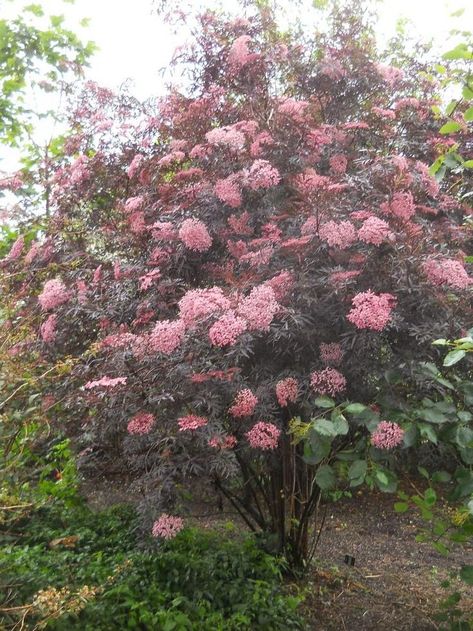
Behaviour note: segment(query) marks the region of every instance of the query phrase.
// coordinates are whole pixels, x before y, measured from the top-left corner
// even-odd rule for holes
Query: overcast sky
[[[168,64],[177,45],[182,43],[182,34],[175,36],[161,18],[152,12],[152,0],[76,0],[73,5],[64,0],[38,0],[48,15],[66,15],[66,26],[79,34],[83,40],[93,40],[100,48],[92,59],[88,77],[109,88],[116,88],[125,80],[132,79],[132,93],[141,98],[163,93],[164,86],[158,70]],[[381,42],[395,32],[396,24],[399,18],[408,18],[412,24],[410,29],[422,40],[437,39],[441,51],[448,49],[447,36],[452,28],[473,29],[473,6],[470,0],[385,0],[380,4],[378,32]],[[15,17],[24,5],[30,4],[33,0],[0,0],[0,16],[8,18]],[[13,153],[2,151],[0,146],[0,170],[11,170]],[[468,4],[472,5],[461,17],[451,17],[452,13]],[[223,5],[232,11],[237,5],[237,0],[223,0]],[[85,29],[79,26],[80,20],[85,17],[90,18],[89,26]],[[180,7],[186,1],[197,5],[197,0],[172,0]],[[217,0],[198,0],[208,6],[215,6]],[[44,130],[50,136],[52,130]]]

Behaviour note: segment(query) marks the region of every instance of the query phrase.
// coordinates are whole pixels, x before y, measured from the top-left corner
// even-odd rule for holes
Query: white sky
[[[141,99],[164,92],[163,80],[157,71],[167,65],[176,46],[182,43],[182,37],[176,37],[157,15],[152,13],[152,0],[76,0],[74,5],[61,0],[37,0],[49,15],[65,14],[66,20],[65,25],[77,33],[85,40],[93,40],[100,48],[91,61],[91,66],[86,75],[100,84],[114,89],[127,79],[132,79],[132,92]],[[422,40],[437,39],[441,51],[448,50],[447,35],[452,28],[473,29],[473,3],[461,17],[449,17],[452,12],[471,4],[470,0],[385,0],[379,4],[380,20],[378,30],[381,41],[394,34],[397,19],[404,17],[412,21],[412,32]],[[23,6],[36,0],[0,0],[0,17],[13,18]],[[236,0],[220,0],[224,7],[230,9],[235,8]],[[79,23],[83,17],[91,18],[88,28],[80,28]],[[11,161],[11,154],[0,165],[0,170],[5,170]],[[207,6],[215,6],[216,0],[200,0]],[[182,6],[183,0],[170,0],[176,6]],[[198,0],[189,0],[195,5]]]

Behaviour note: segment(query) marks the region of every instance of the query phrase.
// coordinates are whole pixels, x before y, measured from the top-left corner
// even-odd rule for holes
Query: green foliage
[[[258,548],[254,540],[230,541],[216,533],[187,529],[179,534],[176,539],[158,546],[153,540],[146,550],[137,551],[135,538],[136,518],[132,508],[118,507],[96,514],[84,507],[65,508],[59,504],[38,511],[27,521],[16,524],[22,537],[13,539],[4,547],[0,557],[0,566],[4,583],[16,583],[15,604],[32,603],[39,590],[45,590],[58,600],[62,593],[63,609],[60,616],[32,606],[29,616],[37,622],[48,619],[47,628],[59,631],[74,629],[82,630],[139,628],[154,629],[245,629],[252,628],[272,630],[303,628],[295,610],[299,602],[298,598],[283,595],[280,585],[280,566],[278,561]],[[84,594],[84,585],[89,589],[80,607],[75,607],[74,594]]]

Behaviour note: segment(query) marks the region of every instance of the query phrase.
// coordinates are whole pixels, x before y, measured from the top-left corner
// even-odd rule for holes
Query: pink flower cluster
[[[268,422],[260,421],[253,426],[252,429],[245,434],[251,447],[256,449],[267,450],[273,450],[277,448],[281,430],[273,424]]]
[[[327,242],[332,247],[337,247],[341,249],[345,249],[351,246],[356,240],[356,231],[354,225],[349,221],[342,221],[338,223],[333,221],[329,221],[321,226],[319,230],[319,235],[321,240]]]
[[[473,278],[469,277],[465,269],[461,263],[454,259],[430,259],[423,263],[423,270],[429,280],[432,284],[440,286],[444,285],[448,285],[457,289],[465,289],[473,282]]]
[[[253,56],[250,52],[248,45],[252,38],[246,35],[242,35],[234,41],[230,49],[228,57],[228,62],[231,68],[237,70],[245,66],[253,57]]]
[[[281,178],[278,170],[265,160],[260,159],[255,161],[247,172],[245,180],[249,188],[253,190],[265,189],[277,185]]]
[[[377,331],[383,330],[389,322],[391,318],[391,312],[396,303],[396,298],[391,294],[386,293],[377,295],[370,290],[356,294],[352,301],[352,308],[346,318],[360,329],[369,329]]]
[[[8,254],[5,258],[3,262],[9,262],[18,259],[21,255],[23,251],[25,243],[24,236],[22,235],[16,239],[11,248]]]
[[[263,153],[264,147],[268,147],[274,144],[274,141],[271,135],[267,131],[263,131],[256,136],[250,147],[250,153],[251,157],[255,158],[260,157]]]
[[[224,346],[231,346],[235,344],[238,338],[247,328],[245,320],[237,316],[233,310],[228,311],[213,324],[209,331],[209,336],[211,343],[215,346],[223,347]]]
[[[187,326],[191,326],[203,319],[218,312],[230,309],[230,302],[224,295],[221,288],[217,287],[212,288],[191,290],[187,292],[181,299],[178,304],[181,319]]]
[[[158,280],[161,276],[161,272],[157,269],[148,272],[139,278],[140,284],[140,290],[144,291],[151,287],[157,279]]]
[[[295,184],[299,191],[304,195],[310,195],[321,190],[327,189],[331,181],[329,177],[317,174],[315,170],[311,168],[307,168],[295,178]]]
[[[130,214],[135,212],[141,209],[144,203],[144,198],[141,196],[136,196],[134,197],[128,198],[125,202],[125,212],[129,213]]]
[[[194,431],[198,429],[207,425],[208,421],[205,417],[189,414],[178,419],[179,431]]]
[[[253,229],[247,225],[250,218],[250,214],[246,211],[239,215],[233,214],[229,217],[227,221],[229,225],[232,229],[235,234],[241,235],[245,235],[249,236],[253,233]]]
[[[346,387],[346,379],[340,372],[332,368],[326,368],[320,371],[315,371],[311,373],[311,378],[310,382],[313,389],[320,395],[329,395],[333,396],[344,391]]]
[[[392,66],[384,65],[380,64],[376,64],[376,68],[379,74],[385,82],[389,84],[391,88],[397,83],[404,77],[404,73],[402,69]]]
[[[183,221],[178,233],[180,239],[188,249],[199,252],[207,251],[210,248],[212,243],[212,239],[204,223],[198,219],[190,218]]]
[[[340,364],[343,358],[344,353],[342,348],[340,344],[336,343],[320,343],[320,357],[322,361],[326,364],[335,366]]]
[[[253,393],[250,389],[246,388],[247,389],[240,390],[236,395],[232,406],[228,410],[231,415],[237,418],[241,417],[250,416],[252,415],[258,402],[258,399]]]
[[[232,435],[224,435],[220,436],[214,436],[208,441],[208,445],[213,448],[223,450],[227,449],[231,449],[235,447],[237,443],[236,437]]]
[[[271,323],[280,306],[276,299],[273,289],[268,285],[262,285],[252,289],[249,295],[241,300],[238,307],[238,313],[246,321],[248,330],[268,331]]]
[[[70,294],[63,283],[58,279],[53,279],[46,282],[41,293],[38,297],[38,300],[43,310],[48,310],[53,309],[67,302],[70,298]]]
[[[47,318],[47,320],[40,326],[40,334],[42,339],[45,343],[49,343],[53,342],[56,336],[56,331],[57,317],[54,313]]]
[[[114,387],[118,385],[125,385],[127,381],[127,377],[121,377],[113,378],[105,376],[100,379],[95,381],[89,381],[84,385],[84,389],[92,389],[98,387],[103,387],[110,388]]]
[[[374,432],[371,436],[371,441],[374,446],[380,449],[390,450],[394,448],[403,442],[404,430],[396,423],[388,421],[381,421]]]
[[[275,389],[278,402],[281,407],[287,407],[289,402],[294,402],[297,400],[299,389],[298,382],[295,378],[289,377],[284,379],[277,382]]]
[[[388,223],[376,217],[372,216],[365,220],[362,226],[358,231],[358,237],[361,241],[378,246],[384,241],[395,236],[391,231]]]
[[[413,197],[411,191],[405,192],[395,192],[390,202],[383,202],[380,206],[381,211],[385,214],[394,216],[404,221],[408,221],[415,213],[416,211]]]
[[[231,151],[236,152],[240,151],[245,146],[245,135],[233,126],[225,126],[227,127],[216,128],[206,133],[206,139],[210,145],[222,145],[228,147]]]
[[[172,321],[164,320],[156,323],[154,328],[149,336],[148,342],[150,350],[156,352],[160,352],[166,354],[170,354],[176,350],[181,344],[183,340],[185,332],[185,326],[183,322],[179,320]]]
[[[144,412],[139,412],[128,422],[127,426],[127,430],[129,434],[137,435],[141,435],[146,434],[150,432],[155,421],[153,414]]]
[[[161,537],[167,540],[174,538],[184,527],[184,523],[182,518],[162,513],[158,520],[154,522],[152,529],[152,535],[155,537]]]
[[[275,295],[276,300],[282,300],[288,295],[292,288],[294,284],[294,277],[292,273],[284,270],[275,276],[264,283],[265,286],[269,286],[273,291]]]
[[[329,160],[329,162],[332,172],[338,175],[342,175],[346,172],[347,168],[348,161],[345,155],[341,154],[334,154]]]
[[[138,172],[144,160],[143,156],[139,154],[136,154],[127,169],[127,174],[130,179],[134,177]]]
[[[292,118],[297,122],[304,122],[304,115],[306,110],[308,106],[308,101],[303,101],[297,100],[293,98],[288,97],[281,100],[280,104],[279,104],[277,109],[278,113],[288,116]]]
[[[241,206],[242,200],[240,188],[237,177],[234,174],[228,177],[217,181],[214,188],[214,192],[217,198],[224,203],[233,208],[237,208]]]

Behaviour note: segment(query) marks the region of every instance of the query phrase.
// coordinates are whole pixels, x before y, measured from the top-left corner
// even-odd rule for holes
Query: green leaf
[[[473,160],[468,160],[464,162],[463,162],[462,166],[466,168],[472,168],[473,170]],[[466,257],[466,259],[471,258],[473,257]],[[467,260],[466,262],[472,262]]]
[[[443,135],[454,133],[460,130],[461,126],[458,122],[454,121],[450,121],[446,123],[440,128],[439,133]]]
[[[473,418],[473,414],[470,412],[466,410],[462,410],[457,413],[457,415],[460,421],[464,422],[468,422],[472,420]]]
[[[443,423],[449,420],[442,412],[437,409],[433,408],[424,408],[417,411],[418,417],[422,419],[432,423]]]
[[[473,59],[473,54],[469,50],[468,45],[464,43],[460,43],[453,49],[443,54],[442,58],[446,60],[469,59]]]
[[[345,407],[344,411],[353,414],[359,414],[365,410],[366,406],[362,404],[358,403],[352,403]]]
[[[463,448],[469,448],[473,447],[473,429],[466,426],[458,426],[456,433],[456,441],[459,446]]]
[[[449,367],[457,363],[458,362],[465,356],[466,352],[463,350],[453,350],[448,353],[444,359],[443,364],[445,367]]]
[[[460,574],[460,578],[469,585],[473,585],[473,565],[466,565],[461,567]]]
[[[325,408],[330,408],[335,406],[335,401],[327,396],[323,396],[316,399],[315,398],[314,404],[316,407]]]
[[[399,513],[405,513],[408,509],[409,507],[407,503],[405,502],[396,502],[394,505],[394,510]]]
[[[393,492],[396,490],[398,481],[397,476],[392,472],[386,469],[378,468],[375,474],[375,480],[378,487],[381,491],[386,492]]]
[[[337,436],[337,429],[334,424],[331,420],[323,419],[317,419],[312,423],[312,427],[314,431],[322,436],[333,437]]]
[[[469,107],[464,113],[464,120],[467,121],[473,121],[473,107]]]
[[[309,441],[304,444],[304,461],[309,465],[313,466],[319,463],[330,454],[331,448],[331,440],[320,436],[315,432],[313,430],[309,436]]]
[[[426,503],[429,507],[434,505],[436,503],[437,497],[435,490],[433,488],[429,488],[425,491],[424,495],[424,499]]]
[[[339,414],[335,410],[332,414],[332,421],[336,435],[344,435],[348,434],[349,430],[349,426],[347,421],[345,417],[340,413]]]
[[[466,85],[465,85],[462,90],[462,95],[464,99],[468,101],[472,99],[473,99],[473,90],[471,89]]]
[[[432,477],[432,481],[436,483],[446,483],[450,481],[452,477],[451,474],[446,471],[437,471],[433,473]]]
[[[429,481],[430,477],[428,471],[423,467],[419,466],[418,468],[418,472]]]
[[[328,490],[333,489],[336,485],[336,476],[334,471],[330,465],[326,464],[319,467],[315,476],[315,480],[318,486],[323,490]]]
[[[458,101],[454,99],[448,104],[445,110],[447,116],[450,116],[453,111],[454,111],[458,104]]]
[[[361,480],[360,484],[364,479],[367,471],[367,461],[359,459],[354,461],[351,465],[348,471],[348,476],[349,480],[354,481]]]

